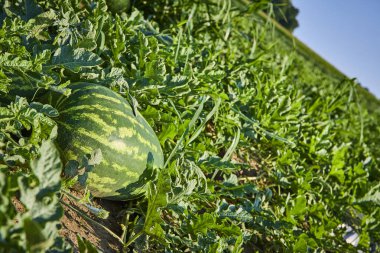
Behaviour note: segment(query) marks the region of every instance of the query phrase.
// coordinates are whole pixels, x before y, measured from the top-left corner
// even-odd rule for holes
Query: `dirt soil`
[[[60,233],[74,248],[74,252],[78,252],[77,234],[89,241],[95,246],[103,252],[107,253],[120,252],[122,251],[122,243],[106,230],[97,224],[89,221],[72,209],[63,204],[65,213],[61,220],[62,226]],[[79,205],[74,201],[64,196],[63,201],[83,213],[110,230],[118,236],[121,237],[122,232],[121,225],[123,217],[123,210],[125,202],[112,201],[100,199],[96,199],[93,201],[93,205],[98,208],[102,208],[109,211],[109,217],[106,219],[102,219],[98,218],[90,212],[83,205]],[[80,198],[83,196],[79,192],[71,191],[71,194]]]

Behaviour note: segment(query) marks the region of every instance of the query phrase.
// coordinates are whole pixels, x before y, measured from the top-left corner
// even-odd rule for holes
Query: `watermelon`
[[[96,149],[100,149],[102,153],[102,160],[88,175],[86,183],[87,187],[95,197],[117,200],[127,200],[143,193],[143,189],[147,179],[146,170],[148,160],[153,159],[153,167],[162,168],[164,164],[164,156],[158,138],[151,127],[139,112],[133,110],[129,103],[120,95],[110,89],[100,85],[81,82],[72,84],[68,88],[72,89],[71,95],[67,97],[62,95],[49,96],[59,113],[57,120],[58,128],[58,136],[56,141],[64,161],[75,160],[80,161],[84,155],[89,154]]]

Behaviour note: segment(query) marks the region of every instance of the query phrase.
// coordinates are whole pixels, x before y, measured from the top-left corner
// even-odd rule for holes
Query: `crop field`
[[[354,80],[349,79],[264,15],[272,6],[269,0],[209,0],[201,1],[179,0],[99,1],[81,0],[0,0],[0,252],[241,252],[380,252],[380,101]]]

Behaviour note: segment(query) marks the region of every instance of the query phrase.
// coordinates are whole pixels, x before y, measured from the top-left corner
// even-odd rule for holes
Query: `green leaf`
[[[165,207],[168,203],[167,196],[171,189],[170,184],[170,177],[168,171],[163,169],[159,171],[157,181],[155,182],[149,182],[147,193],[148,206],[145,219],[144,228],[144,232],[148,234],[156,237],[162,241],[164,238],[164,234],[161,225],[163,221],[161,217],[161,209]]]
[[[169,123],[164,125],[162,130],[159,136],[159,139],[162,146],[168,139],[170,140],[173,140],[178,133],[177,128],[175,124],[171,124]]]
[[[337,170],[339,169],[343,169],[345,165],[345,157],[349,147],[348,145],[342,145],[342,146],[334,150],[334,154],[332,162],[332,165],[333,169]]]
[[[51,106],[52,105],[46,104],[42,104],[38,102],[32,102],[31,104],[30,102],[30,107],[36,110],[37,111],[42,113],[46,115],[46,116],[53,117],[58,117],[59,115],[59,114],[58,110]]]
[[[330,175],[338,179],[338,181],[342,184],[344,183],[345,179],[345,174],[343,168],[344,170],[345,164],[346,154],[348,150],[350,144],[341,144],[343,145],[339,147],[334,150],[334,155],[333,157],[331,170],[329,174]]]
[[[1,70],[0,68],[0,92],[7,93],[8,93],[10,82],[11,84],[11,79],[6,76]]]
[[[48,27],[52,26],[57,17],[54,11],[53,10],[49,10],[49,11],[43,13],[38,15],[38,16],[28,21],[28,25],[32,28],[29,33],[28,37],[33,37],[39,40],[46,41],[47,41],[51,38],[49,33],[48,31]]]
[[[84,238],[81,238],[77,233],[77,237],[78,247],[79,253],[99,253],[100,251],[90,242]]]
[[[63,214],[63,210],[59,203],[59,200],[57,194],[60,188],[61,177],[60,179],[62,166],[58,152],[55,146],[51,140],[47,140],[42,142],[40,149],[40,156],[32,161],[31,162],[31,167],[35,177],[22,177],[18,179],[20,190],[20,201],[24,204],[27,211],[24,215],[29,215],[31,219],[39,225],[41,232],[46,239],[47,247],[44,243],[44,247],[49,248],[54,243],[54,239],[58,234],[57,226]],[[28,224],[34,225],[29,222]]]
[[[192,230],[194,234],[200,233],[205,234],[206,234],[208,230],[213,228],[216,224],[216,219],[212,214],[208,213],[203,213],[205,214],[199,215],[196,220],[196,221],[192,227]]]
[[[253,216],[246,210],[241,206],[232,205],[227,203],[226,200],[223,199],[220,204],[217,210],[217,212],[220,218],[229,218],[229,219],[243,222],[246,224],[251,224],[254,220]]]
[[[198,233],[205,235],[212,230],[216,231],[221,234],[223,234],[227,236],[241,236],[241,232],[239,228],[239,227],[234,224],[229,224],[224,218],[222,221],[218,220],[215,214],[216,213],[205,213],[200,215],[196,215],[196,221],[191,227],[191,232],[196,235]]]
[[[25,233],[26,238],[27,248],[30,252],[42,252],[49,248],[52,244],[53,243],[52,238],[46,238],[42,230],[42,227],[36,222],[31,219],[31,218],[28,217],[23,220],[23,226]]]
[[[166,72],[166,68],[164,63],[160,61],[156,60],[154,60],[154,61],[146,63],[146,68],[144,76],[147,78],[149,78],[153,79],[157,81],[163,81]]]
[[[308,250],[318,248],[318,245],[313,238],[310,238],[307,234],[303,233],[298,238],[293,248],[294,252],[308,252]]]
[[[97,44],[95,40],[91,38],[86,38],[84,39],[78,43],[77,47],[79,48],[83,48],[89,51],[90,51],[94,50],[97,46]]]
[[[12,14],[19,15],[24,21],[28,21],[29,19],[33,18],[41,13],[42,11],[41,7],[37,5],[35,1],[33,0],[24,0],[20,7],[20,2],[17,6],[13,5],[12,4],[13,1],[6,0],[4,6],[5,12],[6,12],[8,16],[12,16]]]
[[[293,247],[293,251],[296,252],[307,252],[307,237],[308,239],[307,235],[303,234],[301,235],[303,236],[300,236]]]
[[[25,0],[23,20],[28,20],[35,17],[41,13],[42,12],[42,8],[38,5],[36,3],[34,0]]]
[[[369,190],[363,197],[356,200],[355,203],[361,204],[362,205],[366,205],[371,204],[376,206],[380,206],[380,184],[377,184],[369,189]]]
[[[291,210],[290,213],[292,215],[300,215],[304,214],[307,210],[307,200],[305,196],[306,195],[301,195],[296,198],[294,206]]]
[[[40,185],[39,186],[42,191],[46,192],[51,191],[53,192],[58,190],[60,186],[60,174],[63,166],[61,162],[59,153],[55,146],[53,142],[49,140],[43,142],[40,148],[40,152],[41,156],[37,159],[31,162],[31,167],[33,172],[39,180]]]
[[[103,60],[99,56],[95,54],[82,48],[73,49],[72,47],[68,46],[62,46],[56,50],[52,58],[51,63],[44,66],[48,68],[61,67],[70,70],[73,72],[77,73],[84,68],[94,67],[99,65],[103,63]]]

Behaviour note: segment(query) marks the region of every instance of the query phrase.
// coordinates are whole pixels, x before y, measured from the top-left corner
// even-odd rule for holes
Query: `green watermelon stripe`
[[[74,129],[73,127],[66,123],[62,121],[58,120],[56,120],[57,123],[59,128],[61,128],[68,131],[73,131]]]
[[[124,127],[120,127],[118,130],[118,133],[120,137],[124,139],[125,138],[130,138],[137,135],[137,133],[135,129],[131,128]]]
[[[95,174],[91,173],[89,175],[89,179],[90,177],[93,182],[94,180],[96,184],[114,184],[118,181],[117,180],[111,177],[104,176],[100,177]]]
[[[81,104],[81,105],[70,107],[67,109],[60,111],[61,114],[67,114],[79,111],[84,111],[89,110],[93,111],[98,110],[100,111],[109,113],[110,112],[114,112],[112,109],[105,107],[99,104]],[[114,113],[119,116],[123,116],[124,114],[118,111]]]
[[[89,173],[88,179],[87,180],[87,184],[91,184],[93,189],[93,190],[101,192],[104,194],[105,193],[110,193],[114,190],[109,186],[112,185],[116,185],[117,183],[118,182],[114,179],[109,177],[101,176],[98,175],[94,173]]]
[[[79,112],[87,110],[96,111],[96,110],[107,113],[111,113],[115,115],[125,119],[141,125],[142,127],[143,125],[137,121],[134,117],[134,116],[129,115],[120,111],[116,111],[104,106],[97,104],[82,104],[80,105],[71,107],[67,109],[60,111],[60,114],[71,114],[71,113],[79,111]]]
[[[138,179],[139,175],[139,173],[133,171],[132,172],[130,168],[126,167],[123,166],[116,163],[113,163],[111,166],[111,167],[116,170],[114,171],[121,172],[132,179]]]
[[[96,141],[102,146],[107,147],[120,154],[125,155],[132,155],[134,159],[141,161],[145,161],[146,158],[140,154],[140,148],[137,146],[127,146],[122,140],[118,140],[110,141],[94,132],[90,132],[83,128],[80,128],[76,131],[80,134]]]
[[[108,124],[100,118],[97,114],[93,113],[86,113],[84,114],[73,115],[72,118],[74,120],[81,120],[82,118],[86,118],[87,120],[99,125],[100,125],[102,130],[106,133],[111,133],[116,131],[116,127],[113,127]],[[138,137],[137,138],[142,144],[156,152],[159,151],[157,147],[158,146],[153,145],[148,139],[146,139],[140,134],[135,130],[132,128],[119,128],[119,136],[124,139],[125,137],[129,137],[130,138],[134,136]],[[70,130],[74,130],[73,128],[66,124],[65,124],[67,129]]]
[[[105,87],[104,86],[98,85],[88,85],[85,83],[79,83],[70,87],[72,90],[71,95],[73,95],[79,92],[83,92],[91,90],[95,90],[96,91],[101,90]]]
[[[76,94],[72,95],[69,97],[69,101],[64,105],[65,109],[78,106],[78,105],[82,105],[86,104],[91,105],[95,105],[100,104],[100,105],[115,109],[120,110],[119,106],[120,108],[121,106],[124,110],[124,106],[121,105],[122,101],[113,97],[106,96],[104,95],[101,97],[96,97],[95,93],[84,93],[83,92]]]
[[[99,100],[105,100],[115,104],[122,104],[122,101],[119,99],[114,97],[108,96],[102,94],[94,93],[89,93],[91,94],[86,94],[78,97],[77,103],[83,100],[86,100],[90,98],[95,98]]]
[[[151,149],[155,152],[156,152],[160,151],[158,150],[157,146],[153,145],[148,139],[142,138],[144,137],[140,134],[137,134],[137,139],[143,144],[147,147]]]
[[[98,136],[94,133],[88,132],[84,133],[82,129],[81,131],[76,130],[79,134],[87,136],[85,145],[82,141],[77,139],[72,140],[70,147],[67,148],[71,149],[75,149],[74,151],[81,150],[84,154],[88,154],[95,150],[95,149],[100,148],[102,152],[103,156],[107,156],[109,154],[115,154],[115,152],[123,156],[115,162],[122,164],[124,163],[133,164],[138,163],[138,164],[142,162],[146,163],[147,158],[147,154],[143,152],[137,155],[133,154],[132,156],[128,156],[125,154],[120,152],[120,150],[111,149],[110,146],[102,144],[102,142],[107,140],[99,140],[99,138],[91,138],[94,136]],[[109,166],[105,159],[102,160],[102,165]],[[84,145],[92,147],[91,150],[85,149]],[[129,170],[134,171],[134,169],[132,168]]]
[[[144,134],[149,135],[149,139],[153,139],[153,140],[157,139],[157,137],[154,132],[154,131],[149,130],[151,129],[151,128],[149,124],[147,125],[141,124],[139,121],[138,127],[139,125],[140,129],[144,131]],[[142,119],[144,118],[140,115],[140,116]]]
[[[147,126],[140,122],[141,118],[144,122],[145,120],[140,113],[136,116],[140,118],[138,120],[133,114],[132,110],[130,106],[123,97],[116,93],[111,90],[107,90],[109,94],[108,96],[101,94],[96,93],[92,93],[88,94],[88,90],[92,89],[87,86],[81,85],[88,89],[83,91],[82,89],[75,90],[75,96],[69,96],[73,102],[66,105],[66,107],[75,108],[79,106],[86,105],[80,102],[82,101],[93,102],[89,105],[96,107],[96,109],[111,113],[121,117],[125,118],[135,125],[137,125],[147,134],[152,138],[157,138],[153,132],[146,128]],[[104,106],[98,106],[103,103],[99,102],[95,104],[93,103],[94,100],[88,99],[92,97],[92,96],[96,98],[105,100],[110,103],[109,107],[114,107],[114,103],[118,104],[123,106],[127,113],[123,113],[122,111],[114,110],[108,108]],[[101,90],[106,89],[105,87],[99,85],[95,86],[90,87],[96,87],[95,90]],[[81,105],[71,107],[70,104],[79,104]],[[61,111],[61,113],[65,113],[68,109]],[[79,110],[80,106],[79,108],[70,110],[70,111]],[[149,124],[147,128],[150,128]]]
[[[116,127],[113,126],[109,124],[102,119],[101,119],[99,115],[95,113],[85,113],[79,114],[79,113],[71,116],[71,119],[75,121],[80,121],[84,119],[88,121],[89,122],[91,122],[96,125],[100,126],[104,133],[111,133],[116,131]]]
[[[156,136],[148,129],[133,116],[127,114],[120,111],[116,111],[101,105],[97,104],[90,104],[92,105],[86,104],[82,104],[77,106],[71,107],[60,112],[61,115],[70,114],[70,115],[74,112],[79,112],[87,110],[91,110],[94,111],[98,110],[107,113],[111,113],[124,119],[127,120],[131,121],[134,125],[136,125],[148,135],[152,138],[156,138]]]

